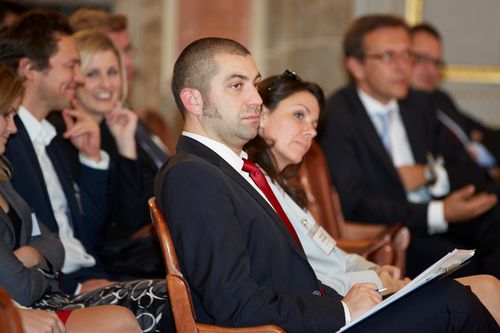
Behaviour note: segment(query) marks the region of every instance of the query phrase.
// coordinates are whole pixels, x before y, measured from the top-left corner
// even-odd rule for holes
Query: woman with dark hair
[[[65,332],[66,328],[70,332],[139,332],[139,327],[133,314],[127,309],[123,307],[109,305],[91,308],[79,308],[57,312],[42,311],[23,307],[19,304],[26,306],[31,306],[45,294],[51,290],[57,290],[57,281],[55,277],[63,265],[64,251],[61,243],[55,234],[51,233],[31,212],[24,200],[16,193],[9,181],[11,174],[10,165],[3,155],[9,136],[17,131],[13,118],[17,111],[24,90],[22,82],[17,76],[6,67],[0,65],[0,221],[0,258],[2,265],[0,272],[0,286],[6,289],[20,307],[20,313],[23,326],[26,332]]]
[[[400,271],[397,267],[387,265],[379,266],[355,254],[348,254],[335,246],[335,240],[320,227],[307,209],[304,191],[288,185],[287,180],[294,175],[317,133],[316,129],[324,111],[325,100],[323,92],[319,86],[314,83],[303,81],[292,70],[286,70],[282,75],[266,78],[259,86],[259,92],[263,100],[259,135],[245,146],[250,159],[257,163],[266,175],[270,186],[295,230],[307,257],[319,280],[333,288],[341,295],[346,295],[355,283],[373,283],[379,288],[387,288],[386,293],[393,293],[409,282],[409,278],[402,278]],[[500,323],[500,282],[492,276],[482,275],[457,279],[462,284],[469,285],[495,318]],[[321,233],[321,237],[314,237],[317,233]]]

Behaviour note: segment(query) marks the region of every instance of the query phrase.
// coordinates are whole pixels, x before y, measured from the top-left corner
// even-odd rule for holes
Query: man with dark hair
[[[449,140],[436,118],[432,101],[429,95],[408,90],[413,56],[410,47],[409,29],[403,20],[393,16],[373,15],[363,17],[355,21],[347,31],[344,42],[345,64],[354,81],[350,85],[336,92],[329,100],[325,126],[320,134],[320,141],[328,163],[333,181],[339,193],[343,211],[347,219],[371,223],[393,224],[399,222],[405,223],[413,233],[408,253],[408,276],[414,276],[441,257],[456,247],[477,248],[477,261],[459,273],[470,275],[482,272],[499,276],[500,249],[496,239],[500,233],[498,220],[500,216],[496,195],[476,191],[484,189],[488,181],[486,174],[477,167],[462,148]]]
[[[412,72],[411,81],[412,88],[422,90],[431,94],[438,110],[438,118],[448,129],[452,138],[462,145],[478,165],[494,173],[497,162],[500,157],[500,150],[499,146],[500,140],[499,131],[487,127],[460,110],[450,96],[444,91],[439,88],[442,75],[442,70],[444,66],[442,40],[440,35],[436,28],[427,23],[422,23],[411,28],[411,36],[412,50],[415,56],[415,60]]]
[[[245,47],[232,40],[212,37],[195,41],[184,49],[174,65],[172,89],[185,120],[183,134],[177,146],[177,152],[160,171],[155,182],[155,196],[167,218],[183,273],[190,286],[197,319],[202,322],[234,327],[273,324],[281,326],[288,332],[327,332],[337,330],[347,322],[358,317],[382,300],[374,284],[359,284],[353,287],[344,298],[318,281],[302,249],[295,240],[260,188],[244,170],[246,153],[242,151],[244,144],[257,135],[262,101],[256,87],[261,79],[253,58]],[[359,324],[351,331],[418,332],[424,327],[431,331],[445,331],[455,326],[463,330],[493,330],[497,326],[469,291],[449,280],[442,280],[419,291]]]

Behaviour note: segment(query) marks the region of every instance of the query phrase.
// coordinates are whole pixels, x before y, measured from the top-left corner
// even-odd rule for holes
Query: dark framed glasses
[[[280,82],[287,78],[292,79],[296,81],[301,81],[301,79],[294,70],[288,69],[286,69],[281,75],[277,77],[272,81],[270,85],[267,89],[270,91],[274,89]]]
[[[439,69],[443,69],[445,67],[445,63],[442,59],[436,58],[423,54],[419,53],[415,53],[414,56],[414,60],[419,63],[426,64],[431,64]]]

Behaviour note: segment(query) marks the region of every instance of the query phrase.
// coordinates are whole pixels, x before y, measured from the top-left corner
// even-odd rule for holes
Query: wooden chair
[[[341,208],[338,195],[332,184],[327,164],[323,152],[317,143],[313,142],[296,177],[291,181],[302,187],[306,192],[308,203],[308,208],[317,221],[336,239],[339,246],[347,252],[353,252],[358,253],[379,264],[392,264],[398,266],[404,274],[406,250],[409,244],[410,238],[409,230],[400,224],[388,227],[384,225],[374,225],[345,221]]]
[[[234,332],[259,333],[285,333],[283,329],[272,325],[244,328],[227,328],[195,322],[196,320],[189,287],[181,272],[175,249],[166,220],[157,203],[155,197],[151,197],[148,202],[153,222],[161,245],[167,272],[166,280],[168,293],[172,310],[177,333],[204,333],[215,333],[219,332],[223,333]]]
[[[2,288],[0,288],[0,332],[5,333],[22,333],[24,332],[20,317],[17,308],[12,301],[8,293]]]

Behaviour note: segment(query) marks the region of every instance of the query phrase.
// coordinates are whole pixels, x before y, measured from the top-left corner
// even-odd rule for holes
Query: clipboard
[[[338,332],[340,333],[350,328],[379,311],[397,300],[435,280],[443,278],[454,272],[470,262],[470,259],[475,255],[475,250],[468,250],[456,249],[446,255],[421,273],[405,286],[395,293],[391,295],[361,316],[341,328]]]

